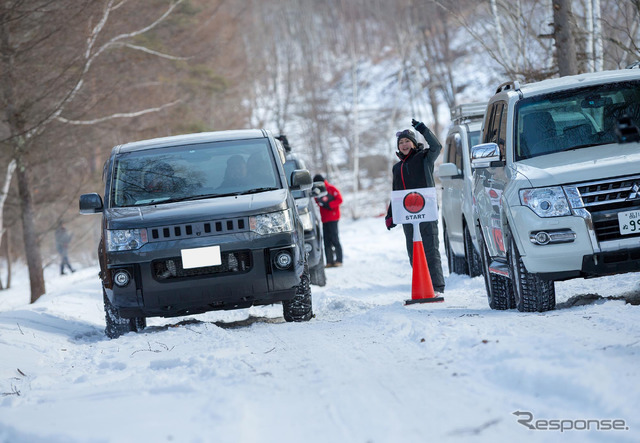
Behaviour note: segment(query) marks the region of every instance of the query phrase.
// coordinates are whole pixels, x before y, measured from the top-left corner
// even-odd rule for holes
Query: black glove
[[[392,217],[386,217],[385,220],[385,224],[387,228],[387,230],[391,230],[392,228],[396,226],[397,225],[393,223],[393,221]]]
[[[331,210],[331,208],[329,204],[329,200],[328,196],[323,196],[325,197],[318,198],[317,197],[316,202],[323,208],[327,210]]]
[[[426,125],[422,122],[412,119],[412,125],[418,132],[422,133],[427,129]]]

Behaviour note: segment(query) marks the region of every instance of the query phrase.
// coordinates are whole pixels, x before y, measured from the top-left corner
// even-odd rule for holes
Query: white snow
[[[640,308],[614,299],[542,313],[501,312],[489,310],[482,277],[448,276],[444,303],[403,306],[403,301],[411,297],[411,273],[400,227],[387,233],[382,217],[340,222],[345,261],[343,268],[327,269],[328,283],[324,288],[312,286],[315,318],[307,323],[284,323],[280,306],[210,313],[192,317],[148,320],[148,329],[109,341],[104,335],[104,317],[97,265],[63,277],[47,269],[47,294],[31,305],[27,277],[16,275],[12,289],[0,292],[0,442],[357,442],[636,441],[640,440]],[[638,296],[640,281],[637,274],[556,283],[559,303],[575,295]],[[593,430],[530,430],[518,422],[514,411],[529,411],[536,420],[578,420],[574,426],[583,426],[583,420],[624,420],[627,430]]]

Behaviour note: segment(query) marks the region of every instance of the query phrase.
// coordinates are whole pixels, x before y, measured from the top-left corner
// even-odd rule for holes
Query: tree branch
[[[75,125],[91,125],[114,119],[119,118],[129,118],[136,117],[150,113],[157,112],[169,107],[174,106],[182,102],[182,100],[180,99],[174,101],[155,108],[150,108],[134,112],[124,113],[117,113],[107,116],[95,119],[89,120],[73,120],[58,116],[55,119],[63,123]]]
[[[55,110],[44,120],[38,126],[31,129],[26,133],[26,138],[30,138],[41,131],[48,123],[54,120],[74,124],[94,124],[66,119],[60,116],[68,104],[73,100],[84,84],[85,78],[95,59],[105,51],[111,47],[125,45],[120,40],[140,35],[154,28],[168,17],[178,5],[185,0],[176,0],[160,17],[150,24],[143,28],[129,33],[125,33],[117,35],[101,46],[94,53],[93,50],[97,40],[108,20],[111,12],[124,4],[129,0],[124,0],[114,5],[114,0],[109,0],[104,10],[101,18],[91,32],[87,42],[87,46],[84,54],[85,62],[78,80],[74,86],[64,98],[60,102]],[[125,114],[115,114],[101,119],[91,120],[96,123],[114,118],[130,116],[131,112]],[[139,111],[143,113],[152,112],[160,109],[155,109],[150,111]],[[143,114],[132,113],[134,116]],[[175,102],[164,106],[175,104]]]

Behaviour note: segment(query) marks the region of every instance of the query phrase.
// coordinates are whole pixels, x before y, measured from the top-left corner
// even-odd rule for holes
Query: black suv
[[[324,252],[324,247],[322,233],[322,225],[318,207],[312,195],[312,191],[300,189],[292,192],[295,199],[298,211],[303,224],[305,241],[305,249],[308,254],[308,263],[310,271],[310,280],[312,284],[320,286],[325,286],[326,282]],[[306,169],[303,160],[293,153],[287,152],[286,154],[285,171],[288,178],[295,170]],[[315,187],[313,191],[321,192]],[[284,143],[285,151],[288,143]]]
[[[311,189],[311,178],[308,170],[294,170],[287,178],[284,167],[285,157],[281,144],[266,130],[240,130],[183,135],[142,141],[116,146],[105,166],[103,177],[105,184],[104,202],[97,192],[80,196],[81,214],[102,213],[102,235],[98,250],[103,290],[107,337],[114,338],[130,331],[138,331],[146,326],[146,317],[174,317],[216,310],[236,309],[282,302],[285,321],[306,321],[313,317],[308,265],[304,244],[303,226],[291,192]]]

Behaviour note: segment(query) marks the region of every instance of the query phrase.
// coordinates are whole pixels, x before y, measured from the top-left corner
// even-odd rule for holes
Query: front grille
[[[168,281],[176,279],[188,278],[238,273],[242,273],[250,271],[252,266],[251,255],[251,251],[247,250],[242,251],[222,252],[221,257],[222,264],[217,266],[209,266],[205,267],[184,269],[182,263],[182,259],[179,257],[153,261],[152,266],[153,277],[159,281]]]
[[[149,241],[160,241],[190,238],[230,233],[244,232],[249,230],[249,226],[248,217],[241,218],[218,220],[165,226],[149,228]]]
[[[599,242],[618,239],[638,237],[640,234],[620,235],[617,213],[624,211],[640,209],[640,175],[629,176],[578,184],[574,185],[580,195],[581,201],[580,205],[572,203],[574,209],[585,208],[591,215],[596,236]]]

